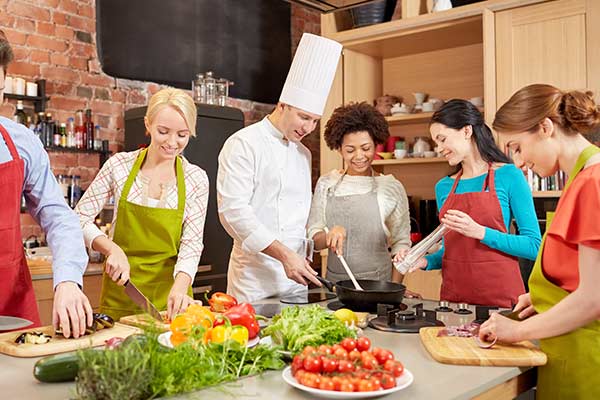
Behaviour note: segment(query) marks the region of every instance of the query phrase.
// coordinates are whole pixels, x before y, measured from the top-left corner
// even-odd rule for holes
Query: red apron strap
[[[456,177],[451,190],[448,196],[453,195],[459,182],[463,172],[461,168]]]
[[[495,171],[492,167],[492,163],[489,163],[488,173],[487,174],[486,178],[483,183],[482,191],[485,191],[487,187],[488,188],[490,193],[495,193]]]

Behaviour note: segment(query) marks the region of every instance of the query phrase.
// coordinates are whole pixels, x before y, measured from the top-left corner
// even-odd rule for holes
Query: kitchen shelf
[[[9,94],[5,93],[4,97],[8,99],[19,100],[28,102],[32,102],[34,105],[34,110],[36,113],[45,111],[47,102],[51,99],[45,95],[46,91],[46,81],[42,79],[35,82],[38,86],[38,90],[39,96],[29,96],[25,95]]]
[[[395,125],[415,123],[429,122],[434,113],[435,112],[418,112],[416,113],[410,113],[408,114],[400,113],[390,116],[386,116],[385,118],[389,125]],[[478,106],[478,110],[483,114],[483,108],[479,107]]]
[[[44,148],[46,151],[61,152],[82,153],[91,153],[106,154],[110,154],[110,151],[106,151],[91,149],[82,149],[65,147],[55,146],[48,146]]]
[[[412,158],[394,159],[390,159],[374,160],[371,165],[391,165],[414,164],[426,164],[447,162],[445,158],[439,157],[432,158]]]
[[[562,192],[563,191],[548,190],[550,191],[533,191],[531,195],[535,198],[557,198],[561,196]]]

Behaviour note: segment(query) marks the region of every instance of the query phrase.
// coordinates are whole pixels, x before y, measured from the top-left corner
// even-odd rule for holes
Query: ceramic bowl
[[[391,159],[393,157],[394,153],[392,152],[379,152],[377,153],[381,158],[386,159]]]
[[[394,152],[394,157],[397,159],[401,159],[405,158],[407,154],[407,150],[405,149],[396,149]]]
[[[422,153],[425,158],[432,158],[437,156],[435,155],[437,155],[435,151],[426,151]]]

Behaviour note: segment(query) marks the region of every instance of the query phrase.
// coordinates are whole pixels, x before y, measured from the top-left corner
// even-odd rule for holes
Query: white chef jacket
[[[285,140],[282,133],[266,118],[237,132],[226,141],[219,155],[219,164],[217,181],[218,209],[221,222],[234,241],[229,263],[227,292],[241,301],[251,302],[273,296],[303,292],[306,287],[288,279],[281,262],[261,252],[276,239],[297,252],[304,242],[311,200],[311,153],[303,144]]]

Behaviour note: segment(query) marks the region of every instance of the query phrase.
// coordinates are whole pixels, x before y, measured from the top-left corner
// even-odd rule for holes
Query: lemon
[[[352,310],[346,308],[343,308],[339,309],[334,312],[334,316],[343,322],[349,325],[355,325],[358,323],[358,319],[356,315]]]

